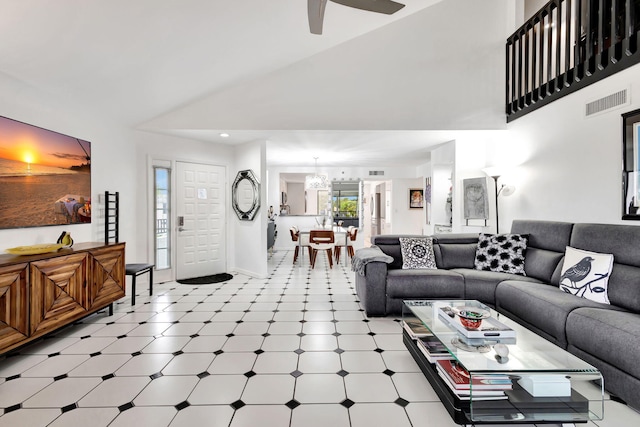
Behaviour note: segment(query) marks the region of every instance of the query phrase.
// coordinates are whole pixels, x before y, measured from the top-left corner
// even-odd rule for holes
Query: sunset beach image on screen
[[[9,228],[32,227],[64,224],[91,223],[91,146],[90,142],[0,116],[0,228]]]

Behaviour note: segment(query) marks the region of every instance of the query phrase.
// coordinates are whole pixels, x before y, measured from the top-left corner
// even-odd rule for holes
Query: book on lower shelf
[[[425,326],[421,320],[416,317],[405,317],[403,320],[403,327],[407,332],[411,338],[415,340],[421,337],[426,336],[432,335],[431,331]]]
[[[433,364],[438,360],[454,359],[453,357],[439,339],[432,335],[420,337],[416,340],[418,349],[423,353],[428,361]]]
[[[466,390],[456,389],[453,385],[439,369],[438,374],[443,380],[443,381],[459,399],[464,400],[471,400],[471,396],[475,400],[497,400],[508,399],[508,397],[504,390],[473,390],[473,395],[471,390]]]
[[[451,387],[457,391],[465,391],[467,392],[472,390],[474,394],[478,391],[488,390],[499,391],[510,390],[514,387],[511,378],[507,375],[495,374],[497,375],[475,375],[471,376],[466,369],[461,366],[454,360],[436,360],[436,366],[437,370],[445,380],[449,382]]]

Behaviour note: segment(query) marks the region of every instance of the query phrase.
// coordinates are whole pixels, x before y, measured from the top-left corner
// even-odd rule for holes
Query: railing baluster
[[[545,14],[544,12],[540,14],[539,48],[539,72],[538,70],[539,78],[539,85],[538,83],[539,91],[539,95],[541,98],[545,95],[542,89],[545,82],[544,77],[544,67],[545,63],[544,50],[544,33],[545,35],[544,20]]]
[[[556,82],[555,87],[555,91],[559,91],[562,85],[563,78],[561,66],[562,28],[562,12],[560,3],[553,1],[556,5],[556,31],[555,29],[556,36],[555,45],[556,55],[555,64],[555,76]]]
[[[551,3],[549,3],[547,18],[548,25],[545,25],[545,29],[547,41],[547,52],[546,59],[547,61],[546,92],[549,96],[552,92],[551,88],[552,60],[552,28],[553,19]]]
[[[583,76],[583,63],[584,59],[582,53],[581,43],[582,13],[582,1],[578,0],[576,3],[576,15],[575,13],[576,21],[574,27],[575,37],[574,60],[574,68],[575,66],[574,79],[576,81],[580,81]]]
[[[532,92],[531,101],[536,102],[538,98],[539,88],[536,84],[537,54],[537,42],[538,32],[536,27],[537,25],[536,20],[533,20],[532,33],[532,41],[531,54],[532,58],[531,69],[531,82]]]
[[[604,0],[599,0],[598,14],[598,46],[596,56],[596,62],[598,69],[602,70],[606,61],[604,57],[606,54],[604,47]]]
[[[566,0],[565,3],[566,4],[565,11],[565,29],[565,65],[564,69],[565,77],[564,82],[565,86],[569,86],[572,82],[573,78],[573,73],[569,72],[574,68],[571,65],[571,16],[572,0]]]
[[[527,101],[528,94],[530,93],[529,86],[529,32],[527,28],[525,28],[524,37],[524,86],[523,97],[525,98],[524,103],[526,105],[530,105]]]
[[[623,37],[623,48],[625,56],[631,56],[636,49],[632,50],[632,45],[631,38],[635,31],[634,27],[635,9],[632,4],[634,0],[625,0],[625,27]]]

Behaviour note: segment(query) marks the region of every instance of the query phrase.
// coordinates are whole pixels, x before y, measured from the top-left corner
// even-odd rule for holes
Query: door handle
[[[179,226],[178,231],[182,232],[185,231],[189,231],[183,228],[184,227],[180,227]]]

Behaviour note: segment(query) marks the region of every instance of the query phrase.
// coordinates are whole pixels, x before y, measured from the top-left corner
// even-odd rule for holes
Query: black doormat
[[[200,284],[210,284],[222,282],[230,280],[233,278],[233,275],[226,273],[222,273],[218,274],[193,278],[177,280],[178,283],[183,284],[195,285]]]

